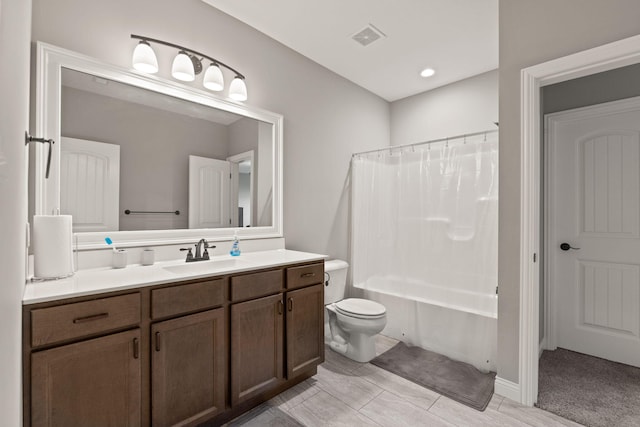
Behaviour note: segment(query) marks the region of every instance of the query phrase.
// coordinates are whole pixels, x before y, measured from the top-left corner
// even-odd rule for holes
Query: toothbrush
[[[104,240],[108,245],[112,246],[114,252],[117,252],[117,249],[113,243],[112,239],[110,237],[106,237]]]

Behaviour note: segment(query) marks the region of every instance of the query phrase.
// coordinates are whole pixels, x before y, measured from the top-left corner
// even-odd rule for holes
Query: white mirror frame
[[[60,152],[61,124],[60,116],[61,96],[61,69],[66,68],[149,90],[273,124],[273,224],[267,227],[122,231],[75,233],[78,251],[105,248],[104,238],[108,236],[118,243],[118,247],[128,247],[185,243],[204,238],[213,241],[231,240],[236,233],[241,239],[279,238],[283,236],[283,182],[282,178],[283,116],[278,114],[221,98],[202,90],[102,62],[96,59],[42,42],[37,42],[35,131],[37,137],[53,138],[51,168],[49,178],[45,180],[48,144],[37,144],[35,148],[35,214],[50,214],[58,211],[60,204]]]

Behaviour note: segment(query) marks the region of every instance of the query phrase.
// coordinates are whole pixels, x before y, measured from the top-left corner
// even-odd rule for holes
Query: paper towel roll
[[[56,278],[68,276],[73,274],[73,248],[72,225],[72,216],[68,215],[34,215],[33,232],[34,274],[36,278]]]

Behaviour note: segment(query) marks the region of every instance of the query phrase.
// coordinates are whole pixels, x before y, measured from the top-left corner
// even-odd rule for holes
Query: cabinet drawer
[[[269,271],[237,276],[231,278],[231,301],[237,301],[255,298],[280,292],[283,288],[283,270],[273,270]]]
[[[287,268],[287,289],[294,289],[314,284],[318,284],[324,282],[324,262],[297,267]]]
[[[222,278],[197,283],[175,286],[153,290],[151,293],[152,318],[154,319],[207,309],[222,305],[225,301],[225,289],[226,279]]]
[[[81,337],[138,324],[140,320],[140,293],[125,295],[63,305],[40,309],[31,310],[32,346],[35,347]]]

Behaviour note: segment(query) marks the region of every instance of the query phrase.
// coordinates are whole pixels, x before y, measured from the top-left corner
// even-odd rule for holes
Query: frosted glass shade
[[[183,81],[191,81],[195,80],[195,73],[193,64],[189,56],[185,52],[181,51],[175,58],[172,65],[172,76],[176,79]]]
[[[154,73],[158,72],[158,64],[156,56],[153,50],[149,44],[145,41],[141,41],[134,50],[132,58],[132,64],[134,69],[147,73]]]
[[[234,100],[239,101],[246,101],[248,97],[247,94],[247,89],[243,78],[235,77],[230,85],[229,92],[229,97]]]
[[[203,83],[204,87],[210,90],[215,91],[222,91],[224,88],[224,80],[222,72],[218,65],[213,64],[208,67],[206,71],[203,79]]]

